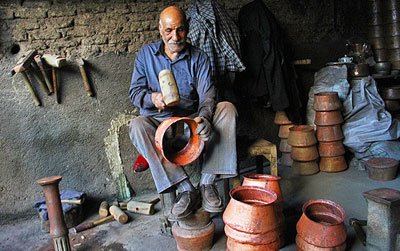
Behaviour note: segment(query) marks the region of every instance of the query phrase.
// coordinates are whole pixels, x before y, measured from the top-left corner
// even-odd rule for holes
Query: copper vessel
[[[386,110],[390,112],[396,112],[400,111],[400,100],[384,100]]]
[[[308,243],[298,235],[297,234],[296,239],[297,251],[345,251],[346,249],[346,243],[344,243],[338,246],[328,248],[326,247],[319,247]]]
[[[378,13],[383,11],[382,1],[378,0],[370,0],[372,1],[367,1],[367,8],[369,12],[374,13]]]
[[[311,146],[303,147],[292,147],[291,158],[295,161],[303,161],[307,162],[308,161],[312,161],[318,159],[319,155],[318,153],[317,146],[315,145]]]
[[[272,230],[268,232],[261,234],[252,234],[235,230],[228,225],[225,225],[224,229],[226,236],[238,242],[243,243],[257,245],[264,245],[279,241],[279,235],[277,229]]]
[[[400,23],[389,23],[384,25],[384,33],[386,37],[399,36],[400,36]]]
[[[291,158],[291,154],[290,152],[288,153],[283,152],[280,159],[280,164],[288,166],[292,166],[293,162],[293,159]]]
[[[295,125],[292,124],[288,124],[290,125],[281,125],[279,129],[279,135],[278,133],[279,138],[283,138],[287,139],[289,136],[289,129]]]
[[[314,100],[313,109],[316,111],[332,111],[339,110],[342,106],[342,104],[339,99],[338,94],[337,92],[322,92],[314,95]]]
[[[378,157],[380,158],[372,158],[368,160],[366,164],[368,171],[368,175],[370,179],[382,181],[387,181],[395,179],[397,175],[397,168],[398,170],[399,161],[395,159],[389,158],[384,158]]]
[[[371,43],[373,49],[382,49],[386,48],[385,45],[385,38],[383,37],[378,37],[374,38],[369,38],[369,40]]]
[[[298,175],[311,175],[319,172],[319,169],[318,162],[316,161],[303,162],[293,161],[292,168],[294,173]]]
[[[204,227],[199,229],[185,229],[179,226],[179,222],[175,222],[172,227],[172,233],[177,243],[177,249],[180,251],[199,251],[210,250],[213,244],[214,230],[215,232],[215,225],[213,221],[210,221],[210,223]]]
[[[318,247],[330,248],[343,245],[346,241],[347,234],[344,222],[346,215],[344,210],[341,206],[334,202],[329,200],[318,199],[316,200],[310,200],[303,205],[303,213],[296,226],[298,236],[308,243]]]
[[[240,186],[231,190],[229,194],[231,198],[223,214],[223,221],[232,228],[240,231],[255,234],[262,234],[273,230],[277,228],[278,224],[274,208],[274,204],[277,199],[276,193],[263,188],[251,186]]]
[[[285,125],[292,124],[292,123],[288,118],[285,112],[286,111],[277,111],[275,115],[274,122],[275,124],[280,125]]]
[[[345,149],[341,139],[340,141],[324,142],[319,142],[318,149],[319,155],[322,157],[332,157],[341,156],[345,154]]]
[[[334,125],[332,126],[317,126],[317,131],[316,129],[317,137],[318,141],[326,142],[342,140],[344,137],[341,127],[341,125]]]
[[[286,138],[282,138],[279,146],[279,150],[282,152],[290,153],[292,148],[288,143]]]
[[[315,135],[314,129],[312,126],[304,125],[296,125],[298,126],[294,126],[289,129],[289,133],[288,144],[292,146],[300,147],[311,146],[316,144],[317,142]],[[293,147],[292,150],[293,152]]]
[[[338,172],[343,171],[347,169],[347,164],[345,159],[344,156],[338,156],[336,157],[322,157],[321,156],[319,165],[320,167],[320,171],[327,172]]]
[[[400,36],[395,36],[393,37],[389,37],[385,38],[384,43],[385,47],[388,49],[395,49],[400,48]]]
[[[388,53],[386,48],[384,49],[374,49],[373,54],[374,52],[374,58],[376,62],[385,62],[389,61],[389,58]]]
[[[400,61],[400,48],[395,48],[397,49],[388,49],[387,51],[389,56],[388,57],[389,60],[387,61]]]
[[[400,9],[394,9],[392,10],[388,10],[383,12],[382,15],[383,22],[384,24],[399,23],[400,21]]]
[[[233,239],[228,237],[227,240],[227,250],[230,251],[275,251],[279,250],[279,242],[278,240],[275,242],[269,244],[263,245],[255,245],[243,243],[238,242]]]
[[[189,164],[198,158],[202,152],[204,147],[204,141],[201,140],[199,135],[195,133],[198,124],[194,120],[190,118],[184,117],[172,117],[163,121],[158,127],[155,134],[155,142],[157,149],[161,152],[163,157],[168,161],[173,164],[180,165],[185,165]],[[167,141],[164,136],[169,127],[179,121],[183,121],[188,125],[190,129],[191,135],[187,143],[183,148],[178,151],[171,150],[169,147],[166,147]]]
[[[328,126],[337,125],[343,123],[343,119],[342,115],[340,111],[331,111],[327,112],[316,112],[314,123],[318,126]]]
[[[381,89],[380,92],[379,92],[382,98],[382,99],[387,100],[396,100],[400,99],[400,87],[398,86],[393,86],[389,87],[386,87]]]
[[[383,5],[382,3],[383,9],[384,10],[400,10],[400,2],[397,0],[389,0],[385,1],[381,1],[385,3]]]

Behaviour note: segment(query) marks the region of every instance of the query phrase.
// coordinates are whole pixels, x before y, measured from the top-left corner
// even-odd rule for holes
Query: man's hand
[[[152,102],[158,110],[159,112],[165,109],[166,105],[164,102],[162,93],[160,92],[153,92],[151,95],[151,100]]]
[[[198,125],[195,131],[196,135],[197,133],[203,141],[208,141],[211,134],[211,126],[210,122],[206,119],[202,117],[197,117],[193,120],[198,123]]]

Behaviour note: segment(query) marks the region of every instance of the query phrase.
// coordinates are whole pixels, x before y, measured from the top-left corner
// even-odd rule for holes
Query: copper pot
[[[176,241],[178,250],[181,251],[190,251],[195,250],[197,251],[210,250],[213,244],[213,240],[215,228],[215,225],[213,221],[210,221],[210,223],[204,227],[199,229],[185,229],[179,226],[179,222],[175,222],[172,227],[172,233]]]
[[[315,135],[314,129],[312,126],[304,125],[298,125],[290,128],[289,131],[288,144],[292,146],[300,147],[311,146],[316,144],[317,142]]]
[[[279,150],[282,152],[290,153],[292,148],[288,143],[287,141],[288,141],[287,139],[283,138],[282,138],[280,143]]]
[[[319,155],[322,157],[332,157],[341,156],[345,154],[345,149],[343,145],[342,140],[338,140],[340,141],[324,142],[319,142],[318,149]]]
[[[303,147],[292,147],[292,149],[291,156],[293,160],[298,161],[312,161],[318,159],[319,155],[318,153],[317,146],[315,145],[311,146]]]
[[[293,159],[291,158],[291,154],[290,152],[288,153],[283,152],[280,159],[280,164],[288,166],[292,166],[293,162]]]
[[[345,159],[344,156],[337,156],[335,157],[321,157],[320,162],[320,171],[327,172],[338,172],[343,171],[347,169],[347,164]]]
[[[185,165],[189,164],[198,158],[202,152],[204,145],[204,141],[201,140],[199,135],[195,133],[198,124],[194,120],[190,118],[184,117],[172,117],[163,121],[158,127],[155,134],[155,143],[157,148],[162,154],[165,159],[171,163],[178,165]],[[185,147],[178,151],[171,151],[165,148],[166,140],[164,137],[169,127],[175,123],[180,122],[178,121],[183,121],[189,126],[191,134],[190,138],[187,143]]]
[[[375,49],[373,50],[374,56],[375,61],[378,62],[385,62],[389,61],[389,58],[388,53],[386,48],[384,49]]]
[[[239,231],[232,228],[228,225],[225,225],[224,229],[226,236],[238,242],[247,244],[260,245],[264,245],[269,244],[275,242],[279,240],[279,234],[277,229],[272,230],[266,233],[260,234],[252,234],[244,232]]]
[[[227,250],[230,251],[258,251],[275,250],[279,250],[279,240],[278,240],[275,242],[269,244],[263,245],[256,245],[241,243],[233,239],[228,237],[227,240]]]
[[[390,112],[396,112],[400,111],[400,100],[384,100],[385,104],[385,108]]]
[[[260,234],[269,232],[277,228],[278,225],[273,203],[275,203],[277,199],[276,193],[263,188],[251,186],[240,186],[232,189],[229,194],[231,198],[223,214],[223,221],[232,228],[244,232],[255,234]]]
[[[287,139],[289,136],[289,129],[295,125],[292,124],[288,124],[290,125],[281,125],[279,129],[279,135],[278,133],[279,138],[283,138]]]
[[[296,226],[297,234],[305,241],[315,246],[328,248],[340,246],[345,243],[347,235],[344,223],[346,216],[344,209],[341,206],[334,202],[329,200],[318,199],[316,200],[310,200],[303,205],[303,213]]]
[[[340,111],[331,111],[327,112],[316,112],[314,123],[318,126],[328,126],[337,125],[343,123],[343,119],[342,115]]]
[[[377,37],[375,38],[369,38],[369,40],[371,43],[373,49],[381,49],[385,48],[385,38],[381,37]]]
[[[315,111],[332,111],[339,110],[342,106],[342,105],[339,99],[338,94],[337,92],[322,92],[314,95],[314,102],[313,107]]]
[[[387,100],[396,100],[400,99],[400,86],[391,86],[393,87],[389,87],[383,88],[380,92],[380,96],[381,94],[382,99]]]
[[[353,77],[364,77],[369,75],[369,65],[364,63],[359,63],[357,64],[349,64],[348,71],[350,76]]]
[[[280,125],[285,125],[292,124],[292,123],[288,118],[285,112],[286,111],[277,111],[275,115],[274,122],[275,124]]]
[[[346,249],[346,242],[338,246],[332,247],[331,248],[321,247],[316,246],[309,243],[308,243],[298,235],[297,234],[296,239],[297,251],[345,251]]]
[[[292,168],[294,173],[298,175],[311,175],[319,172],[319,169],[318,162],[316,161],[303,162],[293,161]]]
[[[345,137],[344,136],[341,127],[341,125],[335,125],[331,126],[317,126],[317,137],[318,141],[327,142],[341,140]]]

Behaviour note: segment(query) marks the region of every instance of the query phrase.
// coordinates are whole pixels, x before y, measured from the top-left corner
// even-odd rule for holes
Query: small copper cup
[[[332,157],[341,156],[345,154],[345,149],[341,140],[337,141],[327,142],[319,142],[318,149],[319,155],[322,157]]]
[[[341,112],[337,110],[338,111],[320,112],[316,112],[314,123],[318,126],[328,126],[337,125],[343,123],[343,118]]]
[[[322,92],[314,95],[314,100],[313,109],[316,111],[332,111],[339,110],[342,106],[342,105],[339,99],[338,94],[337,92]]]
[[[327,172],[338,172],[343,171],[347,169],[347,164],[345,160],[344,156],[337,156],[335,157],[321,157],[320,162],[320,171]]]

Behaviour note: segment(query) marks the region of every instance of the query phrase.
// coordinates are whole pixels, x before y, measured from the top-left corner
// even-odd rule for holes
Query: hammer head
[[[45,54],[42,57],[46,62],[49,65],[53,67],[58,68],[62,67],[66,62],[66,59],[62,57],[57,55]]]
[[[78,65],[79,66],[84,66],[84,62],[82,58],[78,57],[77,59],[76,57],[76,61]]]
[[[16,72],[20,72],[25,71],[29,66],[30,68],[31,63],[36,55],[37,55],[37,51],[35,50],[29,50],[26,56],[20,59],[14,67],[13,70]]]

